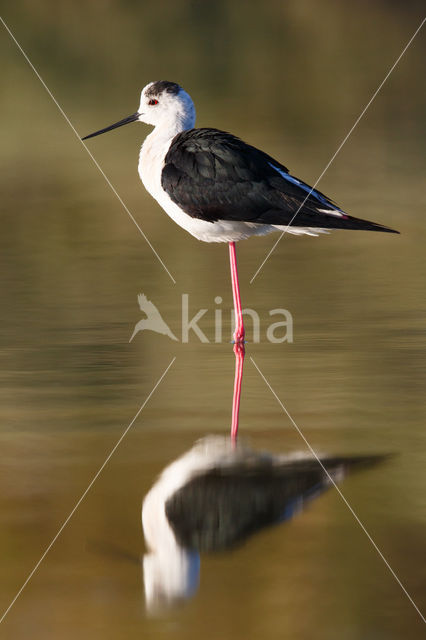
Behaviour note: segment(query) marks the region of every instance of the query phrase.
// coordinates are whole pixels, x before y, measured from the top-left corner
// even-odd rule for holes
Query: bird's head
[[[191,97],[177,83],[166,81],[154,81],[145,86],[141,93],[141,100],[139,110],[139,121],[156,126],[171,120],[190,121],[195,122],[195,108]]]
[[[194,595],[198,588],[200,568],[200,558],[198,553],[173,546],[162,550],[158,553],[145,554],[143,558],[143,575],[146,605],[149,612],[155,613],[174,605]]]
[[[195,122],[195,108],[192,100],[188,93],[176,83],[162,80],[152,82],[146,85],[141,92],[140,106],[137,112],[107,127],[82,138],[84,140],[101,134],[129,123],[137,121],[156,126],[178,130],[182,130],[192,128]]]

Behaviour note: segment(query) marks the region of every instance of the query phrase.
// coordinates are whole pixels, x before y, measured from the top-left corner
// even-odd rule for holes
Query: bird
[[[135,326],[131,337],[129,343],[133,340],[134,336],[140,331],[145,330],[150,330],[161,334],[166,335],[176,342],[179,339],[176,337],[163,319],[160,313],[153,303],[149,300],[147,298],[144,294],[140,293],[138,296],[138,303],[141,310],[148,317],[140,320]]]
[[[236,547],[264,528],[288,520],[332,485],[341,481],[349,471],[376,464],[385,459],[387,455],[322,456],[320,462],[306,453],[276,454],[255,450],[240,441],[237,445],[224,436],[210,435],[199,439],[191,449],[167,466],[143,500],[141,514],[143,531],[148,552],[143,556],[143,574],[146,604],[150,611],[165,605],[172,605],[195,594],[198,588],[200,568],[200,553],[222,552]]]
[[[140,151],[138,168],[140,177],[146,189],[174,221],[198,239],[207,242],[228,242],[235,317],[234,342],[244,344],[245,334],[242,313],[235,244],[239,240],[276,231],[283,231],[296,235],[317,235],[333,229],[365,230],[398,233],[394,229],[349,215],[328,197],[291,174],[287,167],[269,155],[228,132],[213,128],[195,128],[195,105],[189,94],[177,82],[158,80],[149,83],[142,89],[139,108],[137,112],[109,126],[85,136],[82,141],[131,123],[139,121],[155,127],[143,143]]]

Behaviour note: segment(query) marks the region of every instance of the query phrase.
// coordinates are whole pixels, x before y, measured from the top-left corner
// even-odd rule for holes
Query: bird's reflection
[[[254,450],[223,437],[209,436],[199,441],[186,453],[166,467],[143,501],[142,522],[148,551],[143,560],[145,594],[148,610],[153,611],[192,596],[197,591],[200,566],[200,553],[230,549],[266,526],[279,523],[288,519],[311,499],[319,495],[331,484],[330,477],[338,483],[350,469],[381,461],[382,456],[325,457],[321,461],[330,476],[329,478],[317,460],[299,455],[274,455]]]

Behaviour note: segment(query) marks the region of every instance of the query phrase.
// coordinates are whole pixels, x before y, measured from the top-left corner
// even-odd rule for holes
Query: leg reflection
[[[235,360],[235,368],[234,387],[232,408],[231,437],[232,442],[235,446],[237,440],[239,421],[239,415],[241,392],[244,360],[245,356],[245,350],[244,343],[235,342],[234,346]]]

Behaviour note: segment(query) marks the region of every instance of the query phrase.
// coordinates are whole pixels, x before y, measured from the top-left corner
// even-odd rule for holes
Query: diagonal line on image
[[[375,91],[336,150],[315,182],[308,192],[301,204],[296,211],[284,230],[283,230],[250,280],[251,285],[272,254],[302,208],[339,153],[361,120],[402,58],[425,23],[426,18],[424,18],[411,37]]]
[[[46,556],[49,552],[86,496],[123,440],[134,423],[164,378],[175,361],[176,357],[173,358],[164,371],[128,425],[114,446],[73,508],[59,529],[26,579],[5,611],[0,618],[0,624],[1,624],[43,561]]]
[[[250,356],[251,362],[277,401],[283,411],[287,416],[311,453],[327,476],[330,482],[336,490],[346,506],[384,563],[424,623],[426,623],[426,619],[401,581],[364,525],[346,498],[333,478],[323,464],[313,448],[284,405],[252,357]]]
[[[69,126],[99,171],[114,194],[156,257],[174,284],[176,284],[176,280],[170,272],[156,250],[151,243],[135,218],[128,208],[107,176],[87,146],[81,139],[77,131],[71,121],[62,108],[29,58],[16,38],[2,17],[0,15],[0,20],[4,27],[35,74]]]

